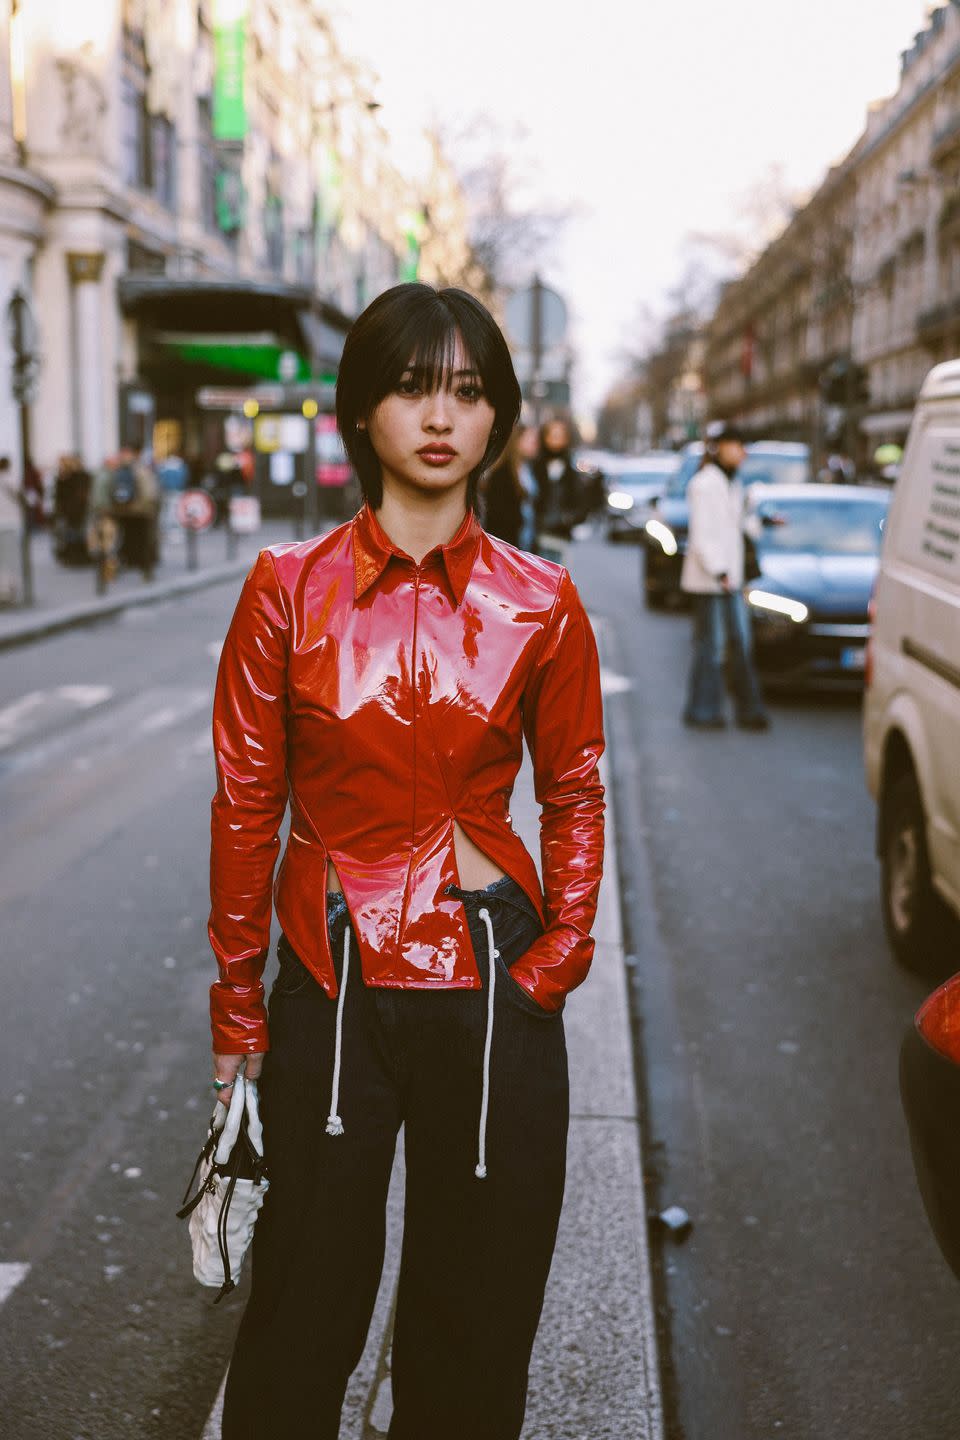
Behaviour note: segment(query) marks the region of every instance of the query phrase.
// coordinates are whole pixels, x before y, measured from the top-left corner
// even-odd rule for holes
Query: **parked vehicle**
[[[877,848],[880,861],[883,917],[892,949],[903,965],[925,972],[955,941],[951,917],[960,911],[960,766],[956,757],[960,732],[960,360],[934,367],[921,389],[886,526],[874,603],[874,619],[868,654],[864,722],[865,769],[869,788],[877,802]]]
[[[606,533],[609,541],[642,541],[652,501],[662,496],[670,480],[678,471],[681,461],[680,455],[673,452],[652,452],[640,457],[617,457],[608,459],[604,471],[606,486]]]
[[[681,453],[681,463],[645,522],[641,581],[647,605],[652,609],[681,601],[680,577],[687,541],[689,519],[686,495],[689,482],[700,466],[703,454],[702,442],[692,442]],[[747,448],[747,456],[739,474],[745,487],[758,483],[794,484],[807,482],[810,478],[809,448],[804,444],[767,441],[751,443]]]
[[[765,685],[862,688],[869,629],[868,610],[878,568],[882,535],[890,498],[889,489],[849,485],[801,486],[757,485],[750,492],[749,507],[761,526],[754,546],[761,574],[745,587],[753,623],[755,661]]]

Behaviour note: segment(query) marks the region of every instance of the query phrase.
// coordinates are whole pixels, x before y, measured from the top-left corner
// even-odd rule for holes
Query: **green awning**
[[[253,378],[294,383],[311,379],[310,363],[304,355],[273,337],[246,334],[208,336],[168,335],[154,337],[164,350],[189,363],[207,366]],[[281,355],[296,355],[297,373],[281,373]]]

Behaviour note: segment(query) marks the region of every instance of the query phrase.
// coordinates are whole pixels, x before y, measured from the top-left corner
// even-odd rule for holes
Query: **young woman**
[[[536,487],[530,464],[536,449],[536,431],[531,427],[518,426],[512,434],[498,463],[485,479],[483,487],[483,526],[488,534],[504,540],[523,549],[532,550],[535,544],[535,507]]]
[[[590,506],[590,498],[585,491],[586,479],[576,470],[572,460],[573,437],[568,422],[560,417],[547,420],[541,428],[539,453],[532,466],[537,488],[537,518],[539,532],[569,540],[574,526],[586,519]]]
[[[211,989],[215,1071],[223,1102],[245,1056],[247,1076],[259,1075],[270,1188],[254,1235],[252,1293],[241,1324],[225,1393],[225,1440],[335,1440],[347,1381],[362,1353],[382,1270],[387,1191],[400,1124],[405,1132],[405,1226],[392,1346],[393,1440],[516,1440],[523,1422],[528,1366],[552,1255],[564,1186],[568,1100],[563,999],[587,974],[602,859],[604,799],[596,765],[603,747],[597,653],[589,623],[567,571],[486,535],[473,513],[478,481],[515,425],[521,397],[504,339],[486,309],[464,291],[404,284],[380,296],[355,323],[344,348],[338,383],[338,422],[366,500],[355,519],[319,538],[264,550],[245,584],[222,654],[213,717],[219,788],[213,802],[210,934],[221,976]],[[525,735],[531,751],[541,813],[543,888],[508,811]],[[261,980],[269,942],[272,876],[287,799],[291,829],[276,888],[280,967],[266,1011]]]

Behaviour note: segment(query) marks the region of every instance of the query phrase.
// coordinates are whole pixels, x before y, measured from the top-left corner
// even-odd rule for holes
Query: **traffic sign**
[[[516,346],[523,349],[544,351],[562,343],[566,336],[568,319],[567,306],[559,294],[536,281],[532,285],[510,295],[505,306],[506,325],[510,336]],[[539,338],[535,333],[539,306]]]
[[[205,490],[185,490],[178,496],[176,510],[177,520],[182,527],[189,530],[200,531],[207,529],[212,524],[215,517],[215,508],[213,500]]]

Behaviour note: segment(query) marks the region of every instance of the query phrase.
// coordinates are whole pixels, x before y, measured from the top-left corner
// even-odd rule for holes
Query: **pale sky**
[[[546,204],[577,208],[543,277],[569,300],[577,355],[575,410],[590,415],[618,372],[623,348],[637,341],[636,318],[644,305],[662,314],[666,295],[683,268],[683,238],[693,231],[727,231],[737,223],[738,201],[777,164],[791,189],[810,189],[850,147],[864,126],[867,103],[896,90],[900,54],[923,24],[929,6],[922,0],[584,0],[575,7],[552,0],[485,0],[469,5],[442,0],[341,0],[338,30],[351,51],[367,56],[381,78],[377,93],[385,126],[402,133],[439,117],[447,127],[482,111],[529,133],[521,145],[521,169],[533,174]]]

